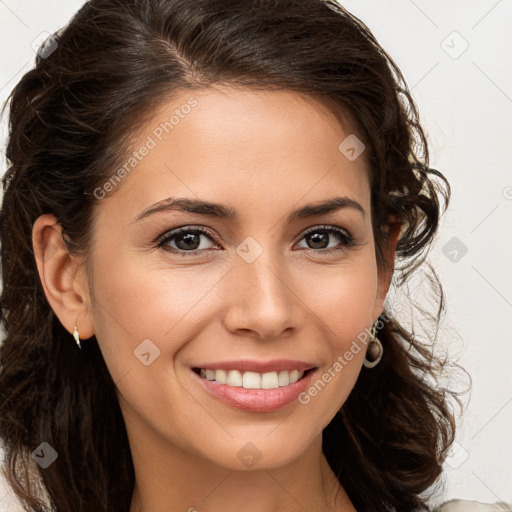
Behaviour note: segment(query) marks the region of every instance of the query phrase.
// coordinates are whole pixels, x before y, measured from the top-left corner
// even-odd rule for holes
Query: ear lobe
[[[62,236],[62,229],[53,215],[46,214],[39,217],[34,223],[32,233],[32,243],[39,276],[47,299],[52,309],[62,324],[72,334],[75,324],[78,326],[81,338],[86,339],[93,335],[94,331],[89,312],[89,292],[87,283],[79,258],[68,251]]]
[[[392,216],[387,227],[388,239],[387,247],[385,249],[385,254],[387,265],[379,270],[377,299],[381,304],[380,310],[381,312],[388,292],[394,270],[394,263],[396,247],[402,226],[401,222],[396,216]],[[375,316],[379,316],[379,313]]]
[[[399,236],[401,232],[402,223],[396,216],[392,216],[392,220],[390,222],[387,227],[387,232],[389,236],[386,258],[387,258],[389,269],[389,280],[390,282],[394,267],[394,263],[396,248],[398,241]]]

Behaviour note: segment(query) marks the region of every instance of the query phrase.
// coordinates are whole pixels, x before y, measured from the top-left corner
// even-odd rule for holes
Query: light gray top
[[[491,504],[486,504],[475,501],[463,500],[451,500],[437,507],[433,512],[499,512],[512,511],[512,504],[507,504],[502,502]]]

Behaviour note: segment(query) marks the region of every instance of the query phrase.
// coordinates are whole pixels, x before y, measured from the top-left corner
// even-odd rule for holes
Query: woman
[[[88,511],[158,512],[163,511],[400,511],[429,510],[426,491],[437,482],[454,435],[453,391],[435,388],[426,377],[438,375],[444,365],[431,354],[430,340],[420,340],[400,325],[400,304],[385,303],[391,280],[400,288],[424,260],[451,192],[444,175],[428,166],[428,150],[416,109],[398,68],[363,24],[332,1],[92,0],[39,53],[36,68],[28,72],[12,92],[1,224],[3,284],[1,303],[5,336],[0,358],[0,436],[4,443],[6,479],[27,510]]]

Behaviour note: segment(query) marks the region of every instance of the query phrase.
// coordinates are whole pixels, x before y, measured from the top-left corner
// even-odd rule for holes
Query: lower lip
[[[204,378],[192,371],[195,376],[200,382],[204,389],[212,395],[227,404],[236,408],[252,412],[269,412],[277,410],[290,404],[296,400],[300,394],[309,387],[312,377],[316,370],[311,369],[299,380],[293,384],[277,388],[269,389],[248,389],[218,383]]]

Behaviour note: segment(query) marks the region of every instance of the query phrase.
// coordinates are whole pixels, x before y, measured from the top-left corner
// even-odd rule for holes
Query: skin
[[[286,358],[314,362],[321,376],[365,329],[370,329],[382,312],[392,273],[378,270],[372,229],[369,178],[364,154],[351,162],[337,148],[349,134],[322,104],[291,91],[266,92],[222,87],[182,92],[160,108],[134,139],[134,149],[142,146],[154,129],[192,96],[198,103],[96,208],[90,260],[69,254],[62,242],[60,227],[51,214],[40,217],[34,225],[33,242],[41,281],[53,310],[71,334],[76,322],[83,343],[94,334],[116,384],[137,474],[131,512],[189,511],[356,511],[329,467],[321,449],[321,433],[351,392],[363,365],[363,349],[306,406],[297,401],[277,411],[261,413],[243,411],[220,402],[199,387],[190,368],[200,363],[238,359],[264,360]],[[171,196],[213,201],[237,210],[237,220],[220,219],[197,213],[162,211],[135,222],[142,211]],[[218,240],[201,235],[201,244],[195,255],[177,247],[178,238],[166,244],[176,252],[155,247],[158,236],[183,226],[206,227]],[[333,196],[347,196],[362,205],[365,215],[352,207],[309,218],[286,219],[290,211],[306,204],[317,203]],[[334,233],[328,234],[328,245],[340,250],[316,249],[305,230],[322,225],[338,227],[351,233],[357,244],[349,247]],[[133,352],[147,338],[160,350],[160,355],[146,367]],[[264,250],[249,264],[235,250],[250,235]],[[236,455],[249,442],[262,457],[253,467],[246,467]],[[400,225],[392,226],[389,256],[392,262]]]

